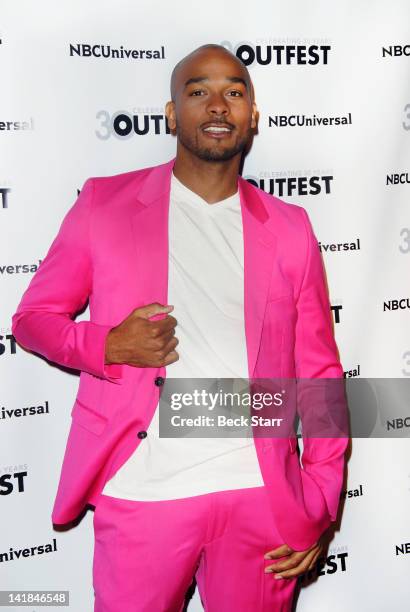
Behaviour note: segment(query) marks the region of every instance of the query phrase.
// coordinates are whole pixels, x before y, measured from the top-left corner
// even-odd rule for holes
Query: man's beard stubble
[[[231,159],[239,153],[244,151],[251,136],[251,128],[245,136],[237,141],[232,147],[219,150],[216,148],[198,146],[197,140],[186,135],[183,129],[177,126],[176,131],[177,137],[181,144],[192,153],[202,160],[211,162],[212,161],[226,161]]]

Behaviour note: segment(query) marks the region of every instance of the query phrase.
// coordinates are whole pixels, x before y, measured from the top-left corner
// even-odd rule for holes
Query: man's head
[[[180,145],[197,157],[206,161],[222,161],[230,159],[244,150],[257,123],[257,109],[254,100],[254,90],[247,68],[230,51],[219,45],[203,45],[186,56],[175,66],[171,78],[171,101],[166,104],[166,113],[171,130],[175,131]]]

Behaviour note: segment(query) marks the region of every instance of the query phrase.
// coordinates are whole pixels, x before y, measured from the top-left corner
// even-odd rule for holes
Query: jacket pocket
[[[94,410],[94,409],[84,404],[77,399],[74,404],[71,414],[73,422],[79,425],[85,429],[99,436],[105,429],[108,423],[108,418]]]

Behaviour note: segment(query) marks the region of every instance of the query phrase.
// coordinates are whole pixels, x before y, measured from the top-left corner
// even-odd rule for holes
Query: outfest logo
[[[324,65],[328,64],[329,59],[332,47],[328,44],[308,44],[308,41],[301,41],[297,39],[290,45],[286,38],[283,42],[280,40],[274,44],[267,44],[268,41],[257,44],[247,41],[236,43],[226,40],[222,41],[220,44],[236,55],[245,66],[249,67],[255,64],[263,66],[272,65],[278,66],[301,65],[311,66]],[[306,44],[298,44],[303,42]]]
[[[250,175],[244,176],[245,180],[269,194],[279,197],[304,196],[313,195],[327,195],[331,194],[331,189],[334,178],[333,173],[320,173],[314,174],[309,171],[303,173],[302,171],[285,171],[281,172],[269,171],[265,171],[256,176]]]
[[[170,134],[170,129],[168,125],[167,119],[162,109],[150,107],[145,109],[135,109],[130,112],[126,110],[121,110],[111,113],[106,110],[101,110],[96,113],[96,118],[98,122],[98,127],[95,131],[97,138],[101,140],[106,140],[112,136],[122,140],[136,136],[155,135]]]
[[[8,208],[9,200],[9,195],[11,191],[10,187],[6,187],[0,186],[0,209],[3,208],[3,209]]]

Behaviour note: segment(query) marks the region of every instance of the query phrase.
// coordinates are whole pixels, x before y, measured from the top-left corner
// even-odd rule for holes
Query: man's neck
[[[238,179],[240,159],[240,155],[226,161],[213,162],[205,161],[191,155],[181,154],[178,152],[174,166],[173,172],[177,179],[192,191],[201,197],[210,204],[218,202],[236,193],[238,188]]]

